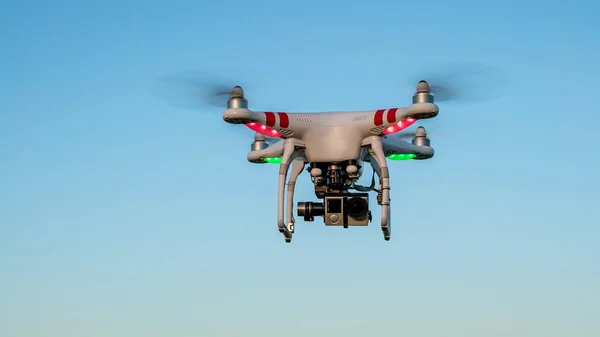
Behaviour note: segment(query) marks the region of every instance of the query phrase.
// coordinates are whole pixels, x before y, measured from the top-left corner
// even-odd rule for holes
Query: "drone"
[[[391,207],[389,162],[401,160],[429,160],[436,154],[424,126],[418,126],[414,132],[403,131],[420,120],[432,119],[439,115],[439,106],[434,102],[457,98],[461,95],[454,85],[437,76],[430,76],[431,84],[424,80],[414,79],[416,89],[412,96],[412,104],[402,107],[356,111],[300,112],[256,110],[249,109],[248,101],[241,86],[228,84],[217,89],[211,84],[210,99],[221,97],[212,104],[225,109],[222,113],[222,120],[229,124],[246,126],[255,133],[246,161],[256,164],[279,164],[277,198],[277,229],[289,244],[295,231],[294,192],[299,176],[306,170],[309,174],[317,201],[297,202],[295,215],[307,222],[313,222],[317,216],[322,218],[325,226],[339,226],[345,228],[357,226],[368,226],[373,220],[370,207],[370,192],[376,193],[376,203],[381,209],[379,221],[385,242],[391,239]],[[463,68],[458,75],[490,72],[490,68],[484,65],[473,72],[473,64],[467,64],[469,69]],[[358,183],[368,165],[372,168],[371,184],[367,187]],[[194,76],[186,80],[186,84],[193,87],[193,101],[197,98],[199,80]],[[486,85],[469,85],[468,93],[479,87],[486,87],[493,81],[486,81]],[[403,140],[409,134],[412,141]],[[226,105],[222,96],[227,96]]]
[[[424,127],[417,128],[410,143],[394,135],[420,120],[434,118],[440,113],[427,81],[421,79],[412,98],[412,104],[406,107],[359,111],[313,112],[307,113],[276,111],[258,111],[250,110],[242,87],[236,85],[228,94],[227,106],[222,115],[223,120],[227,123],[246,126],[256,133],[247,156],[248,162],[258,164],[271,163],[279,165],[277,203],[277,227],[287,243],[291,242],[296,222],[293,212],[295,186],[300,175],[305,169],[309,172],[316,197],[323,202],[297,202],[297,217],[303,217],[305,222],[313,222],[315,217],[322,217],[326,226],[341,226],[345,228],[353,226],[367,226],[372,219],[369,203],[369,192],[377,192],[376,202],[381,208],[381,229],[385,240],[389,242],[391,235],[391,212],[389,160],[425,160],[434,157],[434,152]],[[370,186],[357,185],[367,163],[371,165],[374,174]],[[279,139],[273,144],[267,143],[267,138]],[[375,175],[380,183],[375,188]]]

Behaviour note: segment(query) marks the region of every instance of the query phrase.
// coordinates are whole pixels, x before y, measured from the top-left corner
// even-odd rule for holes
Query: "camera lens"
[[[358,197],[353,197],[347,201],[346,205],[348,216],[354,219],[358,220],[362,220],[368,217],[368,204],[366,200],[362,198]]]

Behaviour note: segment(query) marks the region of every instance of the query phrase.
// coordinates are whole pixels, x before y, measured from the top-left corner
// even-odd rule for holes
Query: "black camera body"
[[[372,218],[369,208],[369,197],[368,193],[326,193],[323,198],[323,202],[298,202],[297,209],[298,216],[303,216],[305,221],[310,222],[314,221],[314,216],[322,216],[326,226],[342,226],[346,228],[350,226],[367,226]]]

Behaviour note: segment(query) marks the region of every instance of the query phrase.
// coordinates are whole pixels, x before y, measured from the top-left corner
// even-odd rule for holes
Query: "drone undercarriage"
[[[369,157],[374,172],[379,178],[379,187],[375,190],[374,181],[370,187],[355,185],[362,172],[361,163],[359,159],[338,163],[311,163],[308,168],[314,185],[317,198],[324,199],[325,203],[299,203],[298,216],[304,216],[305,220],[312,221],[315,216],[324,216],[325,225],[349,227],[347,226],[366,226],[372,219],[368,204],[368,191],[378,191],[377,202],[382,208],[381,215],[381,228],[386,241],[390,239],[391,234],[390,211],[390,191],[389,172],[387,162],[380,137],[370,136],[365,139],[361,145]],[[304,149],[301,142],[293,139],[286,139],[283,148],[283,153],[280,165],[278,193],[278,229],[284,235],[285,241],[289,243],[295,230],[295,219],[293,215],[293,201],[295,185],[298,177],[308,163],[303,153]],[[349,193],[353,189],[364,193]],[[287,203],[284,197],[287,184]]]
[[[347,160],[347,161],[335,163],[311,163],[307,170],[311,175],[312,180],[317,198],[322,199],[328,194],[343,193],[353,188],[353,187],[362,174],[362,163],[358,160]]]

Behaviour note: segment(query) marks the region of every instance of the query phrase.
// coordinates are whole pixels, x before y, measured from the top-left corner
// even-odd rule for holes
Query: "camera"
[[[324,196],[324,202],[298,202],[297,209],[298,216],[303,216],[305,221],[310,222],[314,221],[314,216],[320,216],[324,217],[324,222],[326,226],[342,226],[346,228],[349,226],[367,226],[372,219],[369,207],[369,198],[368,193],[349,193],[341,194],[329,193]]]

